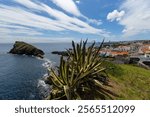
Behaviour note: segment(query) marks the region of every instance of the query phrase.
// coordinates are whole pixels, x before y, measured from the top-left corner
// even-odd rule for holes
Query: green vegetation
[[[50,75],[49,80],[51,80],[53,84],[53,88],[50,96],[49,99],[69,99],[67,100],[76,99],[112,99],[112,95],[114,95],[114,94],[106,89],[105,89],[107,82],[107,80],[105,72],[106,68],[102,66],[103,60],[99,55],[98,53],[102,46],[102,43],[99,47],[98,50],[94,51],[95,42],[90,47],[86,48],[87,41],[83,42],[81,40],[80,44],[76,44],[72,41],[72,50],[68,50],[68,57],[64,58],[62,55],[60,62],[60,65],[57,70],[51,69],[50,70]]]
[[[109,76],[110,80],[110,85],[113,86],[107,89],[109,90],[119,95],[120,96],[113,98],[116,99],[129,99],[133,100],[144,99],[150,99],[150,71],[143,68],[138,67],[130,65],[123,65],[125,64],[117,65],[113,64],[109,62],[107,62],[107,65],[105,62],[105,66],[112,67],[113,69],[106,70]]]

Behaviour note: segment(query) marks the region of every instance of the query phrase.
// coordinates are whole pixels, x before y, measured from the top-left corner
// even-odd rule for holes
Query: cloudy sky
[[[72,40],[79,41],[80,39],[84,39],[89,38],[92,42],[92,40],[101,41],[105,36],[106,40],[116,41],[140,39],[150,39],[150,0],[0,0],[0,43],[11,42],[18,40],[30,42],[69,42]]]

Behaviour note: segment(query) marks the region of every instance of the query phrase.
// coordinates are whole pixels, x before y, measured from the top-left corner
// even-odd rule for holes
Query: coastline
[[[67,43],[63,44],[56,44],[58,45],[50,44],[34,44],[34,46],[39,48],[43,50],[45,53],[45,55],[43,59],[34,56],[11,54],[7,52],[13,47],[13,44],[5,44],[1,46],[0,58],[1,62],[0,67],[0,75],[1,79],[0,83],[2,83],[6,85],[1,85],[1,91],[0,89],[1,94],[0,98],[3,99],[20,99],[18,100],[25,99],[29,99],[34,100],[41,99],[45,99],[46,95],[49,94],[49,93],[51,86],[47,87],[47,85],[45,81],[48,76],[47,68],[50,67],[57,66],[55,65],[59,64],[59,56],[51,54],[51,51],[56,50],[62,50],[65,48],[69,48],[70,46],[71,45]],[[7,79],[14,80],[10,83],[12,83],[12,88],[10,88],[10,84]],[[12,90],[13,88],[17,88],[15,87],[20,87],[16,89],[18,90]],[[11,70],[2,70],[6,68]],[[29,88],[24,88],[27,86]],[[16,92],[15,94],[13,93]],[[7,67],[6,65],[7,63]],[[46,91],[47,89],[47,93]],[[40,93],[40,97],[39,95]]]
[[[38,58],[39,59],[43,60],[44,62],[42,65],[43,67],[47,69],[47,73],[44,74],[42,78],[38,80],[38,85],[37,86],[39,90],[41,98],[42,98],[42,100],[47,98],[50,94],[52,87],[52,85],[47,84],[46,81],[49,76],[48,69],[49,68],[53,67],[54,63],[47,58],[42,58],[44,59]]]

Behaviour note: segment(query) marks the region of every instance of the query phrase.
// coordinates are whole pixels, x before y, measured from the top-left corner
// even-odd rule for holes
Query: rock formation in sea
[[[23,54],[28,55],[32,55],[38,57],[43,58],[44,54],[45,53],[41,50],[29,44],[24,42],[16,41],[9,53],[23,55]]]
[[[68,55],[67,51],[54,51],[50,53],[60,55],[64,56],[68,56]]]

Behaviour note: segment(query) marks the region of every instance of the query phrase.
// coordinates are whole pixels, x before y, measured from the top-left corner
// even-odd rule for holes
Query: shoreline
[[[45,62],[41,65],[47,70],[46,72],[43,76],[43,77],[38,80],[38,86],[37,86],[39,90],[41,98],[42,98],[42,100],[46,99],[50,94],[52,87],[52,85],[48,85],[50,84],[46,83],[47,79],[49,76],[48,68],[54,67],[53,66],[53,62],[51,61],[47,58],[45,58],[41,59]]]

